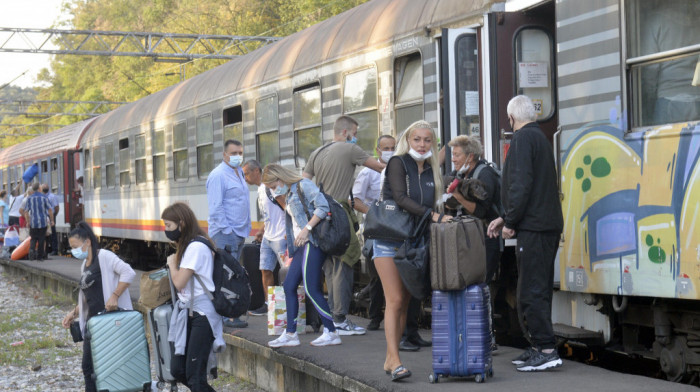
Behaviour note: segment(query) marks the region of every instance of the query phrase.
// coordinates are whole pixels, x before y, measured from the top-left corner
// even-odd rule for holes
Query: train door
[[[69,222],[72,228],[79,222],[83,220],[83,203],[82,186],[79,181],[83,181],[83,176],[82,151],[74,151],[72,150],[67,153],[66,166],[66,170],[64,174],[65,182],[65,199],[66,207],[65,218]]]
[[[488,19],[490,47],[489,51],[491,71],[490,86],[492,110],[491,127],[495,142],[491,144],[493,161],[502,164],[505,160],[509,145],[509,137],[511,133],[507,112],[507,103],[513,96],[523,94],[533,99],[538,116],[538,123],[551,143],[558,126],[556,91],[555,85],[556,77],[554,42],[555,23],[554,2],[547,2],[537,7],[515,12],[500,12],[489,14]]]

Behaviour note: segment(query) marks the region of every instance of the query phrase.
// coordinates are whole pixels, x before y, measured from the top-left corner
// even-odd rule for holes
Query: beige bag
[[[435,290],[461,290],[472,284],[484,283],[486,276],[486,259],[484,227],[481,221],[471,216],[462,216],[448,223],[431,224],[430,259],[431,287]]]
[[[19,239],[20,243],[27,239],[29,236],[29,228],[25,227],[23,227],[19,229]]]
[[[154,308],[162,304],[171,299],[170,281],[167,274],[167,270],[163,268],[152,271],[143,273],[141,277],[140,286],[140,296],[138,301],[147,308]]]
[[[50,225],[47,225],[46,236],[50,236],[52,234],[52,230]]]

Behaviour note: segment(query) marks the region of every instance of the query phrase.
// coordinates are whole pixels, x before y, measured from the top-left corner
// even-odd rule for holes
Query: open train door
[[[65,187],[66,198],[65,202],[66,208],[66,219],[70,224],[72,230],[78,222],[82,221],[84,216],[83,211],[83,190],[81,182],[83,181],[83,155],[81,150],[70,150],[68,153]]]
[[[538,116],[538,123],[551,143],[558,126],[556,87],[555,46],[555,10],[553,1],[529,1],[530,6],[524,9],[512,10],[515,6],[524,2],[506,1],[506,12],[496,12],[488,14],[489,54],[491,71],[490,92],[492,111],[490,127],[494,141],[491,146],[492,161],[503,165],[509,146],[509,138],[511,131],[507,113],[507,105],[510,99],[517,95],[527,95],[533,100]]]
[[[479,33],[476,29],[466,28],[458,28],[456,29],[443,29],[440,44],[440,80],[442,103],[442,124],[440,135],[442,145],[446,145],[454,138],[459,135],[467,135],[481,137],[483,124],[481,118],[480,95]],[[451,163],[448,148],[445,164],[446,173],[451,170]]]

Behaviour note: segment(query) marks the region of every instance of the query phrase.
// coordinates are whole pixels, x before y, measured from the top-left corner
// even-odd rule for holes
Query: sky
[[[61,19],[61,5],[64,0],[0,0],[0,27],[27,28],[50,28],[58,23]],[[0,52],[0,87],[28,70],[26,74],[15,81],[11,85],[22,87],[30,87],[37,84],[35,78],[38,72],[43,68],[49,68],[50,56],[46,54],[22,53],[12,53]],[[10,33],[0,32],[0,43],[6,42]],[[29,48],[29,44],[24,43],[21,48]],[[11,47],[17,47],[17,43]]]

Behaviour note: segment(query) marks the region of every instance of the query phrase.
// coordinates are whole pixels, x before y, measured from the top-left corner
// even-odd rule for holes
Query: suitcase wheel
[[[439,381],[439,375],[437,375],[433,373],[431,373],[430,375],[429,373],[428,379],[431,384],[440,382]]]
[[[485,382],[485,378],[483,374],[476,374],[475,377],[475,381],[478,383],[483,383]]]
[[[492,378],[493,378],[494,373],[493,370],[494,369],[489,369],[487,373],[487,377]]]

